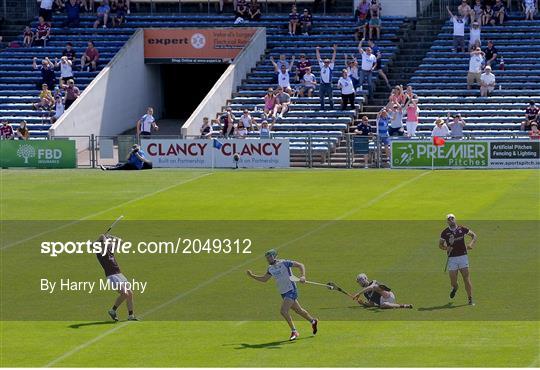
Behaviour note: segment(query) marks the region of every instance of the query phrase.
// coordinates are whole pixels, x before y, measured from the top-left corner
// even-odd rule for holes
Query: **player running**
[[[300,305],[298,301],[298,292],[295,283],[290,280],[290,276],[292,276],[291,268],[296,266],[300,271],[300,281],[305,283],[305,266],[299,262],[288,260],[277,259],[277,250],[271,249],[264,254],[269,264],[267,271],[264,275],[255,275],[251,270],[247,270],[247,275],[256,280],[262,282],[267,282],[272,276],[276,280],[278,288],[283,299],[280,312],[287,322],[291,330],[291,335],[289,340],[294,340],[299,337],[299,333],[295,327],[289,311],[291,309],[311,323],[313,335],[317,333],[317,328],[318,320],[314,318],[304,309]]]
[[[375,280],[370,281],[365,273],[360,273],[356,279],[357,283],[361,285],[363,289],[352,297],[352,298],[367,307],[373,307],[375,306],[383,309],[404,308],[413,308],[412,304],[400,304],[396,303],[396,299],[394,294],[389,287]],[[365,302],[360,298],[363,294],[367,301]]]
[[[110,316],[114,321],[118,321],[117,309],[123,302],[125,299],[128,310],[128,321],[138,321],[138,318],[134,315],[133,300],[133,294],[131,290],[127,289],[125,285],[128,281],[124,275],[121,272],[113,251],[113,243],[119,241],[120,239],[111,235],[107,235],[101,234],[98,241],[102,243],[102,248],[106,248],[106,252],[96,253],[97,258],[101,265],[108,281],[113,284],[119,284],[120,288],[118,291],[119,295],[113,306],[108,312]]]
[[[467,251],[472,249],[477,240],[477,235],[471,230],[466,227],[457,224],[454,214],[448,214],[446,218],[449,226],[442,231],[439,242],[439,248],[447,252],[447,265],[452,289],[450,293],[450,298],[454,298],[458,288],[458,271],[461,273],[468,296],[468,305],[475,305],[472,296],[472,285],[469,273],[469,265]],[[468,245],[465,244],[465,235],[469,235],[472,239]]]

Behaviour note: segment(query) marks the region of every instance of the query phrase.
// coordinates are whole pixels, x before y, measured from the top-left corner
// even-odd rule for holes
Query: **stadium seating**
[[[472,90],[466,90],[466,79],[470,55],[463,53],[459,54],[452,52],[452,24],[448,21],[417,70],[411,78],[410,82],[420,99],[420,117],[419,132],[432,130],[434,120],[438,117],[445,117],[448,111],[462,114],[467,123],[464,133],[487,136],[511,135],[520,133],[520,123],[524,117],[524,109],[530,100],[540,100],[540,21],[522,21],[522,15],[516,14],[506,23],[501,26],[483,26],[482,31],[482,49],[486,46],[488,40],[493,40],[498,52],[498,61],[492,65],[497,85],[495,90],[490,97],[484,98],[480,97],[479,88],[474,86]],[[499,69],[500,57],[504,58],[504,70]],[[468,41],[468,31],[465,39]]]

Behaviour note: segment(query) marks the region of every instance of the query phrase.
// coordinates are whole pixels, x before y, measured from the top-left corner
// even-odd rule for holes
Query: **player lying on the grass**
[[[458,225],[454,214],[448,214],[446,218],[449,226],[443,230],[440,236],[439,244],[439,248],[447,252],[447,265],[452,289],[450,293],[450,298],[454,298],[458,288],[458,271],[461,273],[468,297],[468,305],[475,305],[472,296],[472,285],[469,272],[469,264],[467,251],[472,249],[477,239],[477,235],[471,230],[466,227]],[[465,235],[469,235],[472,239],[468,245],[465,244]]]
[[[280,312],[287,322],[291,330],[290,340],[295,340],[300,335],[295,327],[289,311],[291,309],[311,323],[313,335],[317,333],[317,328],[318,320],[312,317],[305,309],[301,307],[297,299],[298,295],[296,284],[289,279],[292,275],[291,268],[296,266],[300,271],[300,281],[305,283],[305,266],[299,262],[288,260],[277,259],[277,250],[271,249],[264,254],[269,264],[267,271],[264,275],[256,275],[250,270],[246,270],[249,277],[261,282],[267,282],[272,276],[276,281],[277,285],[283,299]]]
[[[137,317],[134,315],[133,294],[131,290],[126,288],[127,279],[121,272],[115,257],[112,246],[114,242],[119,240],[119,238],[106,234],[101,234],[98,240],[102,244],[102,248],[107,248],[104,254],[103,250],[99,253],[95,253],[103,269],[107,279],[111,284],[119,286],[118,292],[119,294],[112,308],[108,312],[108,313],[114,321],[118,321],[117,309],[125,300],[128,310],[128,321],[138,321]]]
[[[355,280],[364,288],[352,297],[352,298],[367,307],[374,307],[374,306],[385,309],[400,308],[413,308],[412,304],[400,304],[396,303],[396,299],[394,294],[389,287],[375,280],[370,281],[365,273],[360,273]],[[362,294],[367,299],[365,303],[361,298]]]

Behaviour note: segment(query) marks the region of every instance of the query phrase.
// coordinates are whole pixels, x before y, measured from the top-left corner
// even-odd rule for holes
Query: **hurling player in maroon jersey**
[[[472,294],[472,285],[469,272],[469,265],[467,251],[472,249],[477,239],[476,233],[464,226],[458,225],[454,214],[448,214],[446,218],[449,226],[443,230],[440,236],[439,244],[439,248],[447,252],[448,260],[448,270],[452,289],[449,297],[453,299],[458,288],[458,271],[461,273],[468,296],[468,301],[469,305],[474,305]],[[469,244],[466,244],[465,236],[468,235],[472,238]]]

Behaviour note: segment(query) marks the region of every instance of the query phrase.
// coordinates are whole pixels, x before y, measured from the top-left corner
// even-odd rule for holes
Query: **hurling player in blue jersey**
[[[267,282],[272,276],[276,281],[278,289],[283,299],[280,312],[287,322],[291,329],[291,333],[290,340],[294,340],[298,338],[299,334],[295,327],[289,311],[291,309],[311,323],[313,335],[317,333],[317,328],[318,320],[314,318],[304,309],[300,305],[297,299],[298,295],[296,284],[289,279],[292,275],[291,268],[296,266],[300,271],[300,281],[305,283],[305,266],[301,263],[295,261],[287,260],[277,259],[277,250],[271,249],[264,254],[269,264],[267,271],[264,275],[256,275],[250,270],[247,271],[248,276],[260,282]]]

